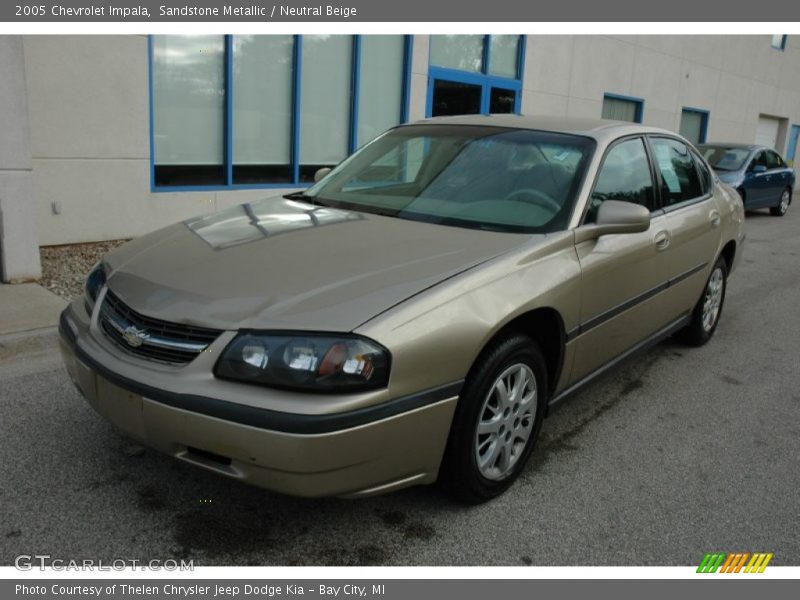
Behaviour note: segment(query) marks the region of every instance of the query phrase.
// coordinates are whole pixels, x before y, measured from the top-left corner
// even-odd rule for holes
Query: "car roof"
[[[434,117],[418,121],[412,124],[430,124],[488,126],[535,130],[573,134],[594,138],[599,141],[605,141],[625,135],[648,133],[659,133],[675,136],[675,133],[667,130],[629,122],[587,118],[559,117],[540,115],[497,114],[495,115],[472,115],[441,117]]]
[[[710,147],[738,148],[745,149],[755,149],[766,148],[757,144],[747,143],[740,143],[731,142],[733,143],[721,142],[707,142],[700,144],[697,146]]]

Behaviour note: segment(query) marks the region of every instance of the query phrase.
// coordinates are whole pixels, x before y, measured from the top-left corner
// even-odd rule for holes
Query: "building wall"
[[[39,244],[48,245],[136,237],[170,223],[263,196],[266,191],[167,193],[151,193],[150,188],[147,40],[146,36],[23,36],[33,167],[33,189],[36,200]]]
[[[771,48],[770,36],[528,36],[522,99],[523,113],[541,112],[578,117],[596,117],[600,115],[604,93],[615,93],[645,99],[643,123],[678,131],[682,106],[710,110],[708,139],[722,141],[754,141],[759,114],[781,117],[792,123],[800,123],[800,37],[789,35],[784,51]],[[785,131],[777,150],[785,151],[786,135]]]
[[[23,37],[31,146],[33,193],[36,201],[39,244],[48,245],[137,236],[175,221],[260,197],[283,193],[279,190],[154,193],[150,192],[147,39],[142,36],[28,36]],[[787,126],[800,123],[800,36],[789,36],[784,52],[770,47],[770,36],[528,36],[523,78],[522,112],[588,117],[600,117],[604,92],[645,99],[643,123],[678,131],[682,106],[709,110],[708,140],[754,141],[759,114],[781,117]],[[428,36],[416,35],[413,45],[409,119],[424,118],[428,83]],[[783,132],[778,149],[785,152],[787,131]]]
[[[0,111],[0,121],[2,128],[0,135],[0,282],[18,282],[36,279],[42,274],[37,243],[36,221],[34,217],[35,205],[31,182],[32,172],[22,40],[21,36],[0,36]]]

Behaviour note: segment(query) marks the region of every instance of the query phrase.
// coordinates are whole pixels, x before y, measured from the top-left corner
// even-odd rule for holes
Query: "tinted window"
[[[711,174],[704,161],[696,154],[692,153],[695,160],[696,166],[700,174],[701,181],[703,192],[706,193],[710,191],[712,186],[712,178]]]
[[[781,159],[775,152],[771,151],[766,151],[767,159],[767,167],[770,169],[774,169],[781,168],[784,166]]]
[[[762,166],[767,167],[765,152],[760,150],[754,157],[750,163],[749,168],[748,166],[748,171],[752,171],[756,166]]]
[[[653,208],[653,185],[651,173],[644,144],[642,138],[636,138],[618,143],[608,152],[600,169],[595,187],[591,197],[589,209],[587,213],[586,222],[595,222],[598,210],[603,201],[611,199],[630,202]]]
[[[676,140],[664,138],[653,138],[652,143],[656,167],[661,176],[661,194],[663,206],[668,206],[703,196],[704,191],[699,174],[691,153],[686,145]]]

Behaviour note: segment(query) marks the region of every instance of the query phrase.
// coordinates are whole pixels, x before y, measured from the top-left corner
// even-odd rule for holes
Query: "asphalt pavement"
[[[24,350],[1,352],[8,341],[0,342],[0,564],[9,565],[19,554],[45,554],[64,559],[193,559],[195,565],[697,565],[707,551],[774,552],[773,565],[800,565],[800,204],[797,197],[786,218],[748,213],[745,255],[731,279],[720,325],[712,342],[696,350],[670,340],[627,362],[574,397],[545,421],[541,441],[517,485],[495,501],[474,508],[456,505],[434,487],[417,488],[367,500],[305,500],[280,496],[218,476],[134,445],[93,412],[72,386],[54,350],[55,334],[47,331],[27,342]]]

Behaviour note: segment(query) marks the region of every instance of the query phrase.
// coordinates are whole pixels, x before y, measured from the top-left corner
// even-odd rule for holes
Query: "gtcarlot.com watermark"
[[[34,555],[20,555],[15,558],[14,564],[15,568],[22,571],[39,570],[70,571],[123,571],[127,570],[182,571],[194,571],[193,560],[175,559],[155,559],[149,560],[127,559],[98,560],[94,559],[59,559],[46,554],[36,554]]]

